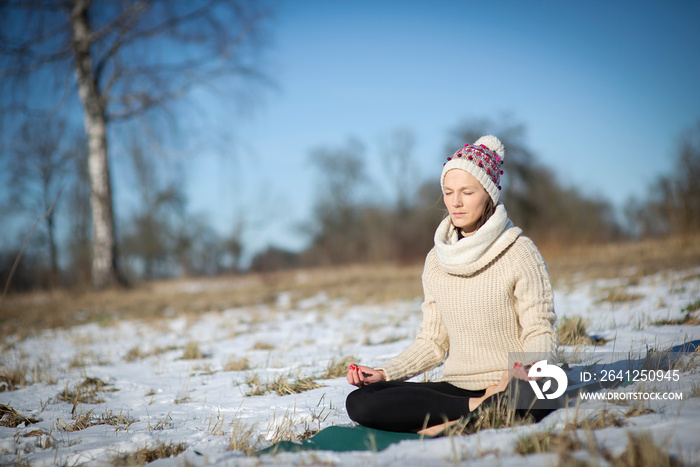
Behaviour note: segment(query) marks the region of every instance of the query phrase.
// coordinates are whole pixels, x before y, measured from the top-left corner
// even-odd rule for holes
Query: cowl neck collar
[[[472,235],[460,238],[458,230],[453,224],[449,216],[444,219],[437,228],[434,238],[437,257],[440,267],[448,273],[462,275],[469,275],[474,273],[486,266],[516,240],[522,231],[513,225],[508,216],[504,205],[499,201],[494,213],[485,224]]]

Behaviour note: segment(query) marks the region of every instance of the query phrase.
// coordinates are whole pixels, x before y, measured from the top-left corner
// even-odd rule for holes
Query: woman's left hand
[[[536,377],[532,377],[528,376],[528,372],[532,365],[524,366],[520,363],[515,362],[512,372],[513,378],[525,381],[533,381],[539,379]]]

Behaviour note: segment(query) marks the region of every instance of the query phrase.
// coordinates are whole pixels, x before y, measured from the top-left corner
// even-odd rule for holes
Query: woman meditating
[[[554,326],[553,294],[546,265],[535,245],[508,218],[505,207],[499,200],[504,148],[496,137],[488,135],[456,151],[444,166],[440,181],[448,215],[439,225],[434,235],[435,246],[427,255],[422,278],[424,293],[422,325],[414,342],[395,358],[378,369],[352,364],[347,373],[348,382],[360,388],[347,395],[346,407],[349,417],[359,424],[388,431],[418,432],[432,426],[433,432],[467,416],[481,405],[492,403],[498,394],[514,387],[527,391],[529,387],[527,370],[531,364],[542,359],[552,362],[556,354],[558,339]],[[432,369],[444,362],[443,377],[436,382],[410,382],[406,380]],[[539,419],[546,412],[538,411]]]

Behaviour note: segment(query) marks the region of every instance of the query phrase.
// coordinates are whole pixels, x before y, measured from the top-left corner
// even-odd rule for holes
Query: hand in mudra
[[[352,385],[360,387],[380,381],[386,381],[386,376],[382,370],[376,370],[370,367],[362,366],[354,364],[351,364],[348,370],[347,377],[347,381]]]
[[[483,401],[495,394],[503,392],[507,389],[508,385],[512,379],[517,379],[527,381],[538,379],[527,376],[528,374],[529,366],[524,366],[521,364],[516,363],[512,371],[505,371],[502,375],[501,381],[495,385],[487,387],[483,396],[476,398],[470,398],[469,405],[470,410],[473,411],[480,406]]]

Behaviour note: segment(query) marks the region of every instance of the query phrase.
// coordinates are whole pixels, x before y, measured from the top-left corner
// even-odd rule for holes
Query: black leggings
[[[365,386],[350,393],[346,400],[347,413],[352,420],[362,425],[387,431],[416,432],[425,427],[443,423],[447,420],[455,420],[470,413],[468,402],[469,398],[484,396],[484,390],[473,391],[462,389],[445,382],[419,382],[382,381]]]
[[[469,414],[469,398],[483,397],[485,390],[466,390],[445,382],[419,382],[383,381],[364,386],[350,393],[346,400],[347,413],[352,420],[364,426],[388,431],[407,432],[416,432],[424,428],[443,423],[450,420],[456,420]],[[516,415],[523,417],[529,414],[537,421],[562,405],[549,401],[538,401],[528,382],[513,379],[505,391],[487,398],[479,407],[484,408],[492,404],[499,403],[504,396],[512,401],[518,400]]]

